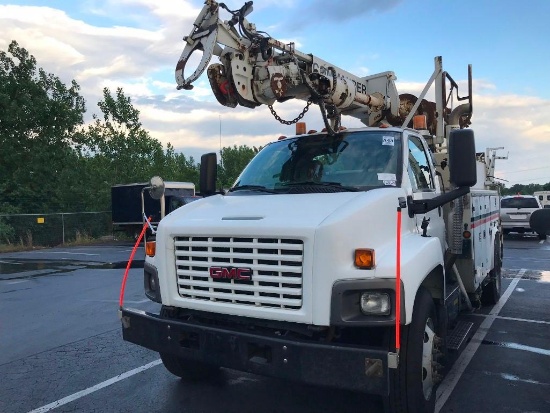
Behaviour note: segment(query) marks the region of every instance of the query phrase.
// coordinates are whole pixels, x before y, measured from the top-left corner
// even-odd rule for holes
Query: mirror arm
[[[460,197],[469,193],[471,188],[467,187],[460,187],[455,189],[444,194],[438,196],[432,199],[424,200],[413,200],[412,196],[407,196],[408,213],[410,218],[414,217],[415,214],[424,214],[428,212],[444,205]]]

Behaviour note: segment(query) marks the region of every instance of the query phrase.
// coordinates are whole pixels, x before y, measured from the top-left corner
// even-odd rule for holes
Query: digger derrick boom
[[[452,128],[468,126],[471,113],[471,85],[467,98],[458,97],[458,86],[442,68],[441,57],[435,57],[435,70],[419,99],[409,94],[399,95],[395,85],[396,76],[391,70],[365,77],[359,77],[315,56],[296,50],[293,43],[286,44],[270,37],[263,32],[257,31],[255,26],[244,18],[252,11],[252,1],[247,2],[240,10],[230,11],[225,5],[214,0],[206,0],[203,8],[197,17],[189,36],[184,37],[185,46],[176,67],[175,75],[178,89],[192,89],[193,84],[205,70],[214,94],[220,104],[233,108],[239,105],[251,108],[267,104],[273,112],[272,104],[292,99],[300,99],[308,102],[304,113],[312,102],[320,106],[327,130],[336,132],[341,113],[357,118],[367,126],[374,126],[384,123],[394,126],[411,127],[413,114],[424,114],[427,118],[426,132],[437,137],[434,142],[441,143]],[[451,112],[446,106],[447,102],[445,81],[447,77],[451,82],[449,97],[456,88],[458,100],[469,99],[469,104],[459,106],[460,110]],[[192,74],[186,77],[185,68],[194,51],[202,51],[203,55],[197,67]],[[424,100],[429,87],[435,81],[436,87],[436,103]],[[233,17],[223,22],[219,17],[220,8],[224,8]],[[206,69],[214,55],[221,60]],[[282,120],[276,116],[282,123],[294,123],[301,116],[290,122]],[[468,78],[471,84],[471,71]]]

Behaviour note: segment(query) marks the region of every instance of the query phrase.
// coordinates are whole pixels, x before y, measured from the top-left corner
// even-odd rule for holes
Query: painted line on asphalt
[[[511,317],[501,316],[496,316],[496,319],[514,321],[530,323],[545,324],[550,325],[550,321],[536,320],[528,319]],[[488,315],[482,314],[468,314],[473,316],[484,317],[484,318]]]
[[[90,394],[123,380],[144,371],[163,363],[160,359],[155,360],[155,361],[126,372],[100,383],[88,388],[38,408],[31,411],[28,413],[44,413],[52,410]]]
[[[499,313],[515,289],[527,269],[521,269],[512,281],[498,302],[483,321],[469,343],[455,363],[437,390],[435,413],[439,413],[451,394],[466,368],[475,354],[479,347]]]
[[[74,252],[58,251],[34,251],[34,253],[39,254],[56,254],[75,255],[95,256],[99,256],[101,254],[93,253]]]
[[[17,281],[7,281],[6,284],[11,285],[23,283],[30,281],[28,280],[19,280]]]

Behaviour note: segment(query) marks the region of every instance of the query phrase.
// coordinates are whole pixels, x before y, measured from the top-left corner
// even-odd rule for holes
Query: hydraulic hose
[[[137,249],[143,237],[148,226],[150,225],[151,218],[150,216],[144,224],[141,232],[134,246],[132,251],[128,262],[126,268],[122,281],[119,299],[119,308],[122,309],[123,305],[125,289],[130,267]]]

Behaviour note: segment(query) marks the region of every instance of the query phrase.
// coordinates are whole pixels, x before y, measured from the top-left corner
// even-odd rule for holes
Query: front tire
[[[547,239],[547,235],[545,234],[537,233],[539,240],[545,240]]]
[[[484,286],[482,291],[481,300],[482,304],[487,305],[495,305],[499,301],[501,294],[501,273],[502,263],[501,246],[500,239],[497,233],[497,238],[495,239],[494,252],[494,259],[493,270],[491,270],[490,275],[491,280]]]
[[[432,298],[428,291],[421,287],[418,292],[415,301],[412,321],[410,325],[402,327],[401,345],[399,366],[395,372],[390,385],[390,413],[433,413],[435,408],[436,384],[438,374],[436,367],[435,355],[438,351],[437,344],[440,340],[435,334],[437,322],[435,306]]]
[[[220,367],[199,361],[186,359],[177,356],[169,353],[160,352],[159,354],[163,364],[169,372],[187,381],[203,381],[211,379],[218,376],[220,373]],[[160,314],[162,317],[169,318],[174,318],[174,314],[172,310],[164,306],[162,306]]]

